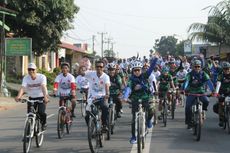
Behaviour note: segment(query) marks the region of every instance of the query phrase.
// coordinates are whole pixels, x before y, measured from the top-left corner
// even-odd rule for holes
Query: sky
[[[106,42],[109,37],[113,43],[114,52],[117,53],[120,58],[126,58],[137,55],[138,52],[140,56],[149,56],[149,50],[153,48],[156,39],[160,39],[163,36],[174,36],[179,40],[183,40],[187,38],[188,34],[187,30],[190,25],[195,22],[206,23],[209,9],[203,10],[208,6],[215,5],[222,0],[75,0],[75,4],[81,9],[79,11],[75,16],[74,22],[72,24],[74,28],[65,32],[63,39],[63,41],[74,43],[88,43],[90,48],[92,48],[92,35],[95,35],[95,49],[98,55],[101,55],[101,35],[98,33],[106,33],[104,36]],[[104,49],[111,48],[108,44],[104,44]]]

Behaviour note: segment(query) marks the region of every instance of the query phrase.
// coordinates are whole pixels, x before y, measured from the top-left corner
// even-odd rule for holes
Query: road
[[[202,134],[201,141],[199,142],[194,141],[191,131],[187,130],[184,124],[184,109],[181,107],[176,110],[176,116],[174,120],[169,119],[167,127],[162,127],[163,124],[159,121],[158,125],[151,130],[147,137],[147,146],[145,152],[148,153],[220,153],[229,153],[230,147],[230,136],[223,130],[218,127],[218,117],[212,112],[213,98],[211,104],[210,102],[209,110],[205,124],[202,129]],[[40,148],[36,148],[34,142],[32,145],[31,152],[38,153],[42,152],[45,153],[88,153],[90,152],[87,139],[87,128],[84,119],[80,115],[79,109],[77,109],[77,117],[75,118],[73,127],[70,135],[65,135],[63,139],[57,139],[56,122],[58,106],[57,100],[51,98],[51,101],[48,105],[47,112],[50,117],[48,119],[48,125],[43,146]],[[20,104],[16,108],[6,111],[0,111],[0,120],[1,124],[0,129],[0,153],[22,153],[22,135],[25,117],[25,104]],[[105,141],[105,146],[101,149],[100,153],[131,153],[136,152],[136,145],[132,145],[129,143],[130,133],[130,123],[131,119],[130,110],[127,106],[124,106],[124,112],[122,118],[118,120],[116,127],[115,132],[110,141]]]

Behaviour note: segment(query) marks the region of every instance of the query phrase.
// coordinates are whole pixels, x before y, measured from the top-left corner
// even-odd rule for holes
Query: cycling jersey
[[[73,75],[69,73],[68,72],[66,76],[62,75],[64,74],[62,73],[58,75],[55,79],[54,89],[58,89],[58,94],[61,96],[69,96],[71,91],[71,90],[75,90],[76,88],[75,80]]]
[[[79,75],[76,77],[76,84],[79,89],[85,89],[89,88],[89,83],[87,79],[86,80],[85,76]]]
[[[172,76],[170,74],[166,75],[161,74],[159,78],[158,79],[159,83],[160,81],[159,86],[159,90],[162,91],[168,91],[170,88],[170,83],[172,80]]]
[[[220,93],[223,94],[221,93],[226,94],[228,93],[229,95],[230,91],[230,75],[228,74],[229,75],[222,73],[218,75],[218,77],[217,81],[220,81],[221,82]]]
[[[110,91],[110,95],[118,95],[120,93],[122,85],[122,81],[120,76],[118,75],[114,75],[116,76],[111,77],[113,76],[109,76],[110,78],[110,84],[111,82]]]

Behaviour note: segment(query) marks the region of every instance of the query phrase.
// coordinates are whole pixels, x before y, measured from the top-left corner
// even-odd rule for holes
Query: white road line
[[[145,148],[143,151],[143,153],[149,153],[150,151],[151,140],[153,129],[154,128],[150,129],[149,128],[149,132],[146,137]],[[130,153],[137,153],[137,144],[133,144],[132,148]]]
[[[51,114],[46,117],[49,118],[55,115],[56,114]]]

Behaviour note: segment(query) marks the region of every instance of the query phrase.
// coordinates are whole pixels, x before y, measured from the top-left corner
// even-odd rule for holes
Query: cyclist
[[[213,106],[214,112],[217,112],[215,113],[219,114],[219,126],[222,127],[223,127],[224,113],[223,111],[224,107],[224,101],[226,96],[230,96],[230,63],[228,62],[223,62],[222,65],[223,71],[222,73],[218,75],[216,91],[214,92],[221,94],[219,95],[224,95],[224,97],[220,97],[219,99],[219,103],[217,103]]]
[[[76,88],[75,79],[73,75],[69,73],[69,71],[70,67],[68,63],[65,62],[61,64],[61,68],[62,72],[55,78],[53,91],[54,93],[54,95],[59,95],[60,97],[59,106],[61,106],[63,100],[70,99],[72,104],[71,112],[71,116],[74,117],[75,117],[74,110],[76,106],[76,100],[75,102],[76,96]]]
[[[83,66],[80,66],[79,69],[78,76],[76,78],[76,83],[77,87],[80,91],[81,93],[85,93],[87,99],[88,94],[89,84],[88,80],[85,78],[85,71],[87,71],[87,67]]]
[[[46,120],[47,116],[47,115],[45,111],[46,109],[46,105],[48,101],[47,84],[47,79],[45,75],[41,74],[36,72],[37,67],[36,66],[34,63],[29,63],[28,68],[28,75],[24,76],[21,87],[19,90],[17,97],[15,97],[15,101],[18,102],[25,92],[28,94],[29,98],[29,100],[43,100],[43,103],[35,103],[34,105],[35,109],[38,108],[38,112],[41,118],[42,130],[45,130],[47,126]],[[27,111],[28,113],[32,110],[30,110],[31,103],[27,103]]]
[[[96,99],[98,99],[104,97],[101,102],[97,103],[99,104],[102,111],[102,129],[105,133],[107,131],[108,111],[108,107],[106,103],[106,100],[108,100],[110,92],[109,93],[110,81],[109,76],[105,73],[103,72],[104,70],[105,65],[103,61],[101,60],[97,61],[95,62],[96,71],[86,71],[85,74],[86,79],[89,81],[88,99],[88,103],[86,109],[88,111],[90,111],[90,105],[91,105],[93,100]],[[86,120],[87,125],[88,123],[89,117],[87,114],[85,118]]]
[[[120,98],[122,91],[121,93],[122,87],[122,80],[120,76],[121,75],[116,74],[115,69],[116,71],[116,65],[113,63],[109,63],[107,67],[108,67],[109,74],[108,72],[108,74],[110,78],[110,84],[111,82],[110,91],[110,98],[112,98],[114,103],[116,103],[116,113],[118,118],[122,117],[121,116],[121,112],[120,112],[122,108],[122,104]]]
[[[147,121],[147,127],[150,128],[152,127],[152,119],[153,113],[151,109],[149,109],[149,102],[151,95],[150,88],[149,84],[148,79],[152,72],[155,66],[158,59],[158,55],[156,55],[156,58],[151,61],[151,64],[149,69],[144,73],[142,73],[142,69],[143,65],[141,61],[134,61],[132,64],[132,74],[129,79],[127,86],[125,90],[124,97],[124,101],[127,101],[128,97],[130,97],[132,104],[132,122],[131,127],[132,136],[130,140],[131,145],[132,144],[136,143],[135,128],[135,112],[139,111],[138,110],[138,104],[139,106],[138,100],[141,99],[142,101],[142,105],[148,109],[149,111],[149,115]]]
[[[168,92],[171,86],[175,91],[175,88],[172,77],[169,73],[169,71],[167,67],[164,67],[161,72],[161,74],[158,79],[158,86],[157,84],[159,95],[158,93],[159,97],[159,100],[160,98],[158,109],[160,113],[162,110],[162,102],[165,96],[167,96],[168,101],[169,101],[169,97]],[[162,119],[162,115],[160,115],[162,114],[158,115],[158,119],[160,120]]]
[[[207,83],[211,91],[214,93],[214,88],[212,83],[208,75],[208,74],[203,71],[202,72],[201,66],[202,64],[200,60],[194,60],[193,65],[193,70],[187,74],[185,82],[183,85],[182,91],[183,90],[187,90],[188,93],[197,94],[204,94],[205,92],[205,87],[206,83]],[[188,95],[186,99],[185,116],[185,123],[187,124],[187,128],[190,129],[192,124],[191,125],[192,109],[191,111],[192,105],[196,97],[192,95]],[[207,96],[202,96],[200,97],[199,97],[201,102],[203,103],[203,118],[205,118],[205,111],[207,111],[207,109],[209,102]]]

